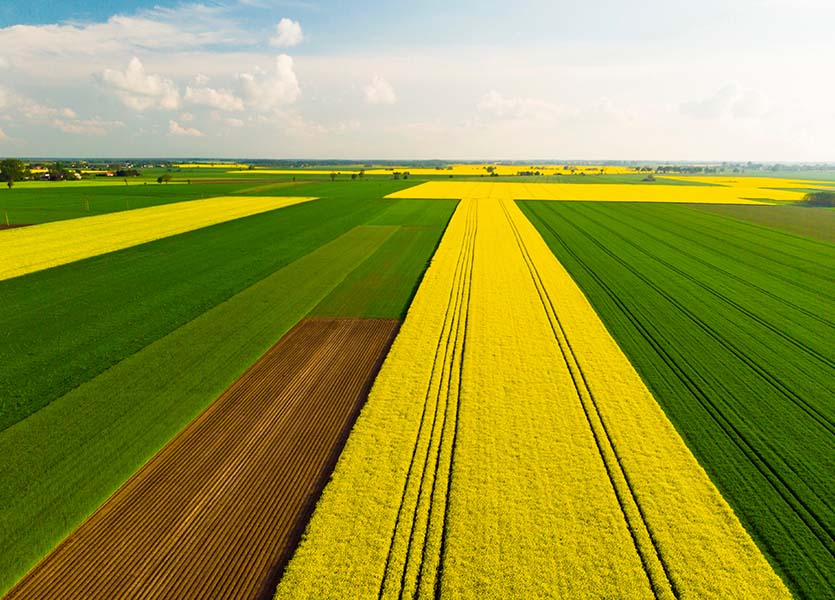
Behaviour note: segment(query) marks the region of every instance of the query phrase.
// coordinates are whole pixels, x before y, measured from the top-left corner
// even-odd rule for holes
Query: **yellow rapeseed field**
[[[790,598],[788,592],[686,446],[579,289],[505,191],[491,184],[469,188],[453,217],[303,539],[277,591],[277,598],[437,597],[450,598]],[[396,195],[420,194],[422,186]]]
[[[829,181],[779,178],[765,177],[725,176],[666,176],[665,174],[664,179],[678,180],[682,181],[706,183],[713,185],[717,185],[733,187],[750,187],[754,184],[760,188],[822,188],[827,189],[835,186],[835,182]]]
[[[392,194],[397,198],[460,198],[475,195],[498,198],[510,198],[518,200],[607,201],[684,203],[763,204],[769,200],[786,201],[802,200],[803,193],[799,192],[772,189],[766,186],[762,187],[754,177],[737,185],[731,186],[700,186],[666,185],[658,183],[644,185],[636,184],[598,184],[483,182],[432,181]]]
[[[637,171],[630,167],[607,166],[571,165],[513,165],[485,164],[455,164],[439,168],[425,168],[404,166],[386,167],[376,167],[364,169],[366,175],[389,175],[395,172],[407,172],[415,176],[444,175],[465,176],[480,176],[489,174],[488,168],[492,169],[497,175],[508,176],[514,176],[524,172],[539,172],[541,176],[582,174],[589,175],[597,175],[601,174],[614,175],[636,173]],[[231,172],[238,174],[252,173],[265,174],[309,174],[326,175],[332,173],[348,174],[359,171],[359,167],[350,166],[343,169],[272,169],[236,170]],[[198,165],[177,165],[184,168]]]
[[[214,168],[233,169],[247,169],[249,165],[241,163],[224,163],[185,163],[175,164],[174,167],[185,169]]]
[[[117,250],[207,226],[283,207],[313,199],[306,197],[249,197],[221,197],[176,203],[82,218],[48,223],[4,231],[0,237],[0,280],[6,279]]]

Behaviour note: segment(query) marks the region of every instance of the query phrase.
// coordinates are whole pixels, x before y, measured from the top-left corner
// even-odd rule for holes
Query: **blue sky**
[[[835,119],[830,72],[835,56],[829,28],[835,17],[833,4],[817,0],[707,0],[697,3],[590,1],[459,2],[419,0],[407,3],[327,2],[312,0],[207,0],[203,2],[67,1],[0,2],[0,155],[140,155],[171,156],[528,159],[835,160]]]

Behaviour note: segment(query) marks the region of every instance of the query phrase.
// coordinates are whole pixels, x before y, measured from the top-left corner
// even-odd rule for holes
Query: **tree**
[[[835,207],[835,192],[829,191],[808,192],[803,199],[805,204],[810,206],[827,207]]]
[[[171,181],[173,176],[167,173],[162,175],[157,178],[157,183],[167,183]]]
[[[357,178],[357,173],[351,173],[351,178],[352,180],[356,180]]]
[[[0,162],[0,181],[5,181],[10,190],[13,186],[15,181],[19,181],[23,179],[25,172],[25,166],[23,162],[17,159],[8,158]]]
[[[331,172],[330,174],[330,178],[332,182],[335,181],[336,177],[337,177],[337,173],[335,172]]]
[[[361,180],[363,178],[365,174],[365,170],[363,169],[361,169],[358,175]]]

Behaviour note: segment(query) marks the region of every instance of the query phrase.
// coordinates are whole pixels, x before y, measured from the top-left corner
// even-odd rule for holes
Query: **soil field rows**
[[[6,599],[175,597],[180,598],[252,598],[271,595],[275,581],[327,476],[398,326],[397,320],[312,318],[302,321],[137,473],[98,510],[9,592]]]
[[[277,598],[400,598],[617,597],[628,589],[630,598],[723,597],[789,598],[788,592],[676,432],[583,295],[512,200],[492,195],[501,188],[482,186],[485,195],[462,199],[427,273],[304,537],[278,588]]]

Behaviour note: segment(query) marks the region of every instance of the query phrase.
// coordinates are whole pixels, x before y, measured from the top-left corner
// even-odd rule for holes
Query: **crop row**
[[[679,206],[572,204],[529,202],[522,205],[552,249],[579,284],[682,436],[767,557],[795,593],[802,597],[822,597],[835,586],[835,505],[829,492],[835,460],[835,408],[830,401],[833,396],[832,375],[835,358],[832,351],[835,246]]]
[[[21,392],[25,414],[0,434],[0,532],[0,589],[9,586],[78,524],[291,327],[345,281],[401,229],[423,222],[439,238],[453,205],[443,203],[403,201],[395,203],[357,194],[361,186],[342,186],[330,192],[331,197],[211,227],[0,283],[0,296],[7,307],[2,334],[9,337],[0,349],[7,352],[0,367],[0,380],[13,392]],[[407,266],[415,279],[397,278],[397,301],[386,302],[390,316],[399,317],[420,273],[410,264],[424,265],[433,245],[425,244],[411,254]],[[408,211],[402,204],[425,204],[433,218]],[[370,226],[361,225],[379,218],[390,224]],[[388,261],[379,260],[382,277]],[[376,185],[365,192],[379,193]]]
[[[59,597],[88,598],[180,597],[252,598],[272,582],[275,573],[292,548],[309,509],[309,499],[320,490],[397,327],[398,321],[377,319],[305,319],[292,330],[136,474],[17,585],[5,598],[11,599]]]
[[[249,197],[221,197],[202,200],[195,200],[50,223],[7,231],[0,240],[0,252],[4,257],[0,272],[0,280],[6,279],[133,246],[184,232],[310,200],[310,197]]]
[[[277,593],[277,598],[361,597],[615,597],[628,590],[631,597],[762,595],[788,597],[785,588],[680,438],[570,277],[513,202],[500,198],[464,199],[452,220],[370,396]]]

